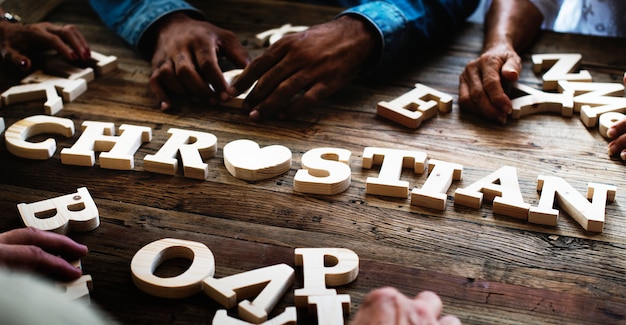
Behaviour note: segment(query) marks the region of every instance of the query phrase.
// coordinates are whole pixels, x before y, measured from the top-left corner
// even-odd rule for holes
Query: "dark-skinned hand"
[[[340,89],[358,76],[367,61],[378,52],[379,37],[368,23],[355,16],[344,15],[334,20],[314,26],[303,32],[288,34],[272,45],[263,53],[252,61],[235,81],[230,90],[230,96],[237,96],[248,89],[257,82],[244,101],[244,108],[248,109],[250,118],[256,120],[277,116],[284,117],[313,106]]]
[[[171,95],[186,96],[208,100],[214,103],[228,99],[228,85],[222,74],[218,61],[218,56],[223,56],[231,61],[237,66],[243,68],[250,60],[246,49],[238,40],[233,32],[219,28],[208,22],[194,19],[183,13],[172,13],[157,23],[156,38],[154,50],[152,57],[152,72],[149,82],[150,89],[156,98],[158,104],[162,110],[168,110],[171,106]]]

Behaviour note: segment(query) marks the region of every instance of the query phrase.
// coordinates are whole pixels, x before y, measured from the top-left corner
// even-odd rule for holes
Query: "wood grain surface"
[[[119,69],[90,82],[86,92],[56,115],[73,120],[77,131],[73,138],[55,137],[58,151],[48,160],[27,160],[11,155],[0,139],[0,232],[23,226],[16,206],[75,192],[78,187],[87,187],[98,207],[102,225],[87,233],[69,233],[70,237],[89,246],[89,255],[82,260],[83,271],[93,277],[92,303],[123,324],[209,324],[219,305],[203,293],[179,300],[151,297],[132,284],[129,261],[140,248],[161,238],[177,238],[206,244],[215,256],[217,278],[284,262],[297,269],[294,287],[282,298],[272,316],[294,305],[293,290],[302,287],[302,270],[294,264],[295,247],[342,247],[352,249],[360,258],[359,276],[353,283],[336,288],[339,294],[350,294],[353,316],[369,290],[383,286],[394,286],[410,296],[427,289],[437,292],[444,302],[444,314],[455,314],[466,324],[626,324],[626,184],[624,163],[607,155],[607,142],[595,128],[584,127],[577,113],[571,118],[548,114],[529,116],[500,125],[458,111],[458,77],[466,63],[478,55],[482,39],[482,25],[469,24],[444,48],[385,78],[356,82],[309,111],[284,121],[251,122],[241,109],[213,107],[205,103],[180,100],[174,113],[164,113],[156,109],[147,86],[151,65],[103,25],[85,1],[68,0],[44,18],[58,24],[76,24],[85,35],[94,51],[119,57]],[[618,186],[615,202],[607,203],[604,232],[588,233],[563,211],[556,227],[536,225],[493,213],[488,201],[479,210],[454,206],[454,189],[470,185],[503,166],[516,167],[524,201],[536,207],[540,195],[536,189],[538,175],[560,176],[584,195],[590,181]],[[362,169],[361,157],[365,146],[423,151],[430,158],[463,164],[463,179],[452,183],[444,212],[411,206],[409,198],[395,198],[365,194],[365,179],[377,176],[379,169]],[[255,34],[287,23],[310,26],[333,18],[341,9],[276,1],[235,0],[231,1],[193,1],[213,23],[236,32],[253,56],[264,49],[254,41]],[[92,167],[62,165],[59,152],[77,141],[83,121],[98,121],[151,127],[153,138],[136,152],[134,170],[124,171]],[[625,40],[544,33],[530,50],[523,53],[522,83],[538,88],[542,80],[532,72],[531,53],[582,53],[582,68],[590,71],[595,81],[620,82],[626,69]],[[200,180],[143,171],[143,157],[158,152],[172,127],[213,133],[218,139],[218,152],[205,162],[210,166],[208,179]],[[352,183],[346,192],[331,196],[302,194],[293,190],[293,179],[303,154],[311,149],[330,146],[351,150]],[[237,139],[251,139],[263,147],[276,144],[289,148],[294,155],[291,170],[278,177],[252,182],[236,179],[225,169],[222,148]],[[426,121],[417,129],[409,129],[376,116],[376,102],[392,100],[411,89],[418,82],[454,96],[453,111]],[[0,107],[0,114],[8,126],[25,117],[44,113],[40,101]],[[413,188],[422,186],[427,178],[405,169],[401,176]],[[184,261],[171,261],[157,271],[173,275],[186,268]],[[2,90],[19,82],[19,77],[4,68],[0,80]],[[299,324],[315,324],[315,317],[298,309]]]

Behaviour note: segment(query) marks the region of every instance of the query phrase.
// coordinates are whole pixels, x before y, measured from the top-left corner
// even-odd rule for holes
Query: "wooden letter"
[[[227,107],[238,108],[242,108],[243,103],[249,92],[253,89],[256,84],[256,81],[249,89],[241,94],[234,98],[230,98],[228,101],[220,102],[220,105]],[[232,84],[243,71],[243,69],[235,69],[224,72],[223,75],[228,84]]]
[[[420,126],[423,120],[429,119],[437,115],[437,109],[442,113],[451,111],[453,98],[451,96],[421,84],[417,83],[414,89],[389,102],[382,101],[377,104],[377,114],[409,128],[416,128]]]
[[[110,72],[116,70],[118,66],[117,57],[115,56],[107,56],[100,53],[92,50],[91,53],[91,65],[95,68],[97,75],[102,75]]]
[[[274,145],[265,147],[261,149],[257,143],[253,141],[244,139],[232,141],[223,148],[224,164],[231,175],[237,178],[250,181],[254,181],[266,179],[278,176],[286,172],[291,168],[292,154],[289,148],[279,145]]]
[[[89,192],[85,187],[77,188],[77,192],[54,198],[28,204],[22,203],[17,205],[20,214],[23,221],[26,226],[59,233],[66,234],[70,231],[86,232],[94,229],[98,227],[100,223],[98,210]]]
[[[543,90],[553,90],[557,89],[557,83],[559,80],[580,81],[593,81],[590,74],[587,70],[582,70],[577,73],[571,73],[577,68],[583,55],[575,53],[574,54],[564,53],[556,53],[554,54],[538,54],[532,55],[533,67],[534,72],[537,73],[549,69],[543,76]]]
[[[270,46],[280,39],[285,35],[292,33],[300,32],[308,29],[308,26],[293,26],[290,24],[286,24],[278,28],[268,30],[263,32],[256,35],[256,38],[260,41],[260,45],[264,45],[268,41]]]
[[[238,308],[240,317],[245,320],[257,324],[266,321],[270,312],[276,305],[280,298],[283,296],[293,283],[295,277],[293,268],[285,264],[278,264],[218,279],[212,277],[208,277],[203,280],[203,290],[210,297],[225,307],[230,308],[234,307],[237,301],[255,296],[257,297],[251,302],[246,300],[241,301]]]
[[[2,104],[6,106],[16,103],[36,100],[45,99],[44,106],[45,113],[49,115],[54,115],[63,109],[63,100],[57,93],[54,85],[47,83],[39,83],[37,84],[26,84],[14,86],[10,88],[1,94]]]
[[[428,164],[429,176],[421,189],[414,188],[411,192],[411,204],[414,205],[439,210],[445,210],[447,199],[447,192],[453,180],[461,180],[462,176],[463,166],[458,164],[442,161],[430,159]]]
[[[559,210],[553,209],[553,205],[556,200],[560,207],[579,223],[585,230],[593,232],[602,232],[605,218],[605,207],[607,201],[611,202],[615,200],[616,188],[615,186],[594,183],[588,183],[587,199],[574,189],[571,185],[561,178],[552,176],[543,176],[538,176],[537,190],[541,192],[540,200],[537,207],[531,207],[529,212],[528,221],[533,223],[556,226],[559,214]],[[592,198],[592,202],[587,201]]]
[[[47,75],[40,71],[36,71],[20,81],[23,84],[50,84],[54,86],[58,93],[60,93],[64,101],[69,102],[73,101],[87,90],[87,82],[83,79],[68,79]]]
[[[214,256],[206,245],[196,242],[169,238],[165,238],[148,244],[136,252],[131,261],[132,280],[139,289],[154,296],[165,298],[182,298],[190,296],[202,291],[202,280],[214,276],[215,266]],[[191,264],[187,270],[177,276],[165,278],[156,276],[154,272],[163,262],[175,258],[182,258],[190,260]]]
[[[272,319],[264,322],[259,325],[297,325],[297,311],[295,307],[286,307],[284,312]],[[253,325],[254,323],[245,322],[228,316],[226,309],[217,310],[212,323],[214,325]]]
[[[298,170],[294,178],[294,190],[298,192],[316,194],[333,195],[347,190],[350,185],[351,180],[350,157],[351,153],[349,150],[337,148],[318,148],[307,151],[302,157],[302,169]]]
[[[90,302],[90,298],[89,294],[93,289],[92,277],[89,275],[84,275],[77,279],[77,280],[59,285],[59,286],[65,290],[65,297],[69,300],[75,300],[80,299],[86,302]]]
[[[424,173],[427,157],[426,153],[422,152],[392,149],[367,147],[364,149],[362,161],[363,168],[370,169],[375,165],[381,165],[378,178],[370,177],[366,178],[366,193],[371,194],[405,198],[409,195],[409,182],[399,180],[403,168],[413,168],[414,173],[420,174]]]
[[[51,158],[56,150],[56,143],[53,138],[49,138],[44,141],[38,142],[30,142],[25,140],[36,135],[43,134],[58,134],[66,137],[70,137],[74,135],[74,124],[72,120],[58,117],[43,115],[37,115],[28,117],[16,122],[8,128],[5,134],[5,140],[8,151],[14,155],[22,158],[43,160]]]
[[[572,92],[575,94],[574,101],[574,112],[580,112],[580,118],[585,126],[590,127],[594,127],[597,123],[598,117],[604,113],[611,112],[622,112],[626,111],[626,98],[623,97],[624,93],[624,85],[617,83],[572,82],[564,81],[559,81],[559,90]]]
[[[317,323],[321,325],[344,325],[344,315],[348,315],[350,311],[350,296],[345,294],[340,295],[330,295],[310,296],[308,297],[309,309],[317,314],[318,321]]]
[[[483,197],[489,201],[493,201],[493,209],[494,213],[500,214],[524,220],[528,219],[528,212],[530,205],[524,202],[519,185],[516,169],[514,167],[504,166],[491,174],[465,188],[458,188],[455,192],[455,205],[461,205],[476,209],[481,208]]]
[[[144,158],[144,170],[163,174],[174,175],[177,173],[179,164],[176,156],[180,153],[185,178],[186,177],[206,180],[208,176],[208,165],[202,161],[213,156],[217,151],[217,137],[210,133],[203,132],[189,131],[175,128],[171,128],[167,131],[170,136],[167,141],[159,150],[155,155],[146,155]]]
[[[351,250],[343,248],[297,248],[295,251],[295,265],[303,267],[304,288],[296,289],[294,293],[294,299],[297,307],[306,307],[309,303],[307,298],[311,296],[328,295],[336,295],[336,289],[327,289],[326,285],[333,286],[338,286],[347,284],[355,280],[358,275],[359,267],[359,260],[358,255]]]
[[[86,121],[82,123],[83,133],[71,148],[64,148],[61,152],[61,159],[63,164],[86,166],[93,166],[95,163],[95,151],[102,152],[99,157],[100,165],[102,168],[123,170],[132,170],[134,167],[134,154],[138,149],[142,143],[150,141],[152,137],[151,128],[147,127],[128,125],[124,124],[120,126],[120,136],[113,136],[115,127],[113,123]]]
[[[622,120],[626,119],[626,115],[616,112],[607,112],[609,113],[604,113],[600,115],[599,124],[599,131],[602,136],[608,139],[609,138],[607,134],[609,128],[613,125]]]
[[[571,117],[573,114],[573,96],[570,92],[562,93],[547,93],[516,82],[510,86],[526,94],[512,100],[512,110],[511,117],[514,119],[533,114],[542,113],[556,113],[566,117]]]

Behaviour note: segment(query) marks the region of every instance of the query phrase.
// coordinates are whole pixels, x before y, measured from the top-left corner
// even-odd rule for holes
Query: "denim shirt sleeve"
[[[195,16],[203,17],[202,13],[184,1],[180,0],[89,0],[92,7],[100,17],[108,28],[114,31],[137,50],[142,37],[149,27],[162,17],[170,13],[181,11],[185,11],[192,12]]]
[[[449,39],[463,22],[477,7],[479,0],[425,0],[403,1],[397,0],[395,1],[341,1],[346,4],[362,3],[342,11],[341,15],[359,15],[372,24],[378,31],[381,37],[381,55],[376,66],[367,70],[375,70],[416,54],[418,50],[430,48]]]

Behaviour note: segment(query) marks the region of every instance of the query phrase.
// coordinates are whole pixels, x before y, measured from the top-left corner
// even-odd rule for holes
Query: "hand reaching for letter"
[[[357,76],[366,62],[377,50],[378,36],[367,23],[356,17],[345,15],[335,20],[314,26],[303,32],[288,34],[268,48],[265,52],[251,62],[234,83],[230,91],[231,96],[236,96],[249,88],[258,80],[254,88],[248,95],[243,104],[250,110],[250,118],[257,120],[277,115],[281,117],[311,107],[338,90]]]
[[[162,110],[170,109],[171,103],[170,94],[181,95],[190,95],[197,98],[209,99],[215,102],[228,99],[227,89],[228,85],[224,78],[218,63],[218,56],[223,55],[239,67],[245,67],[249,60],[248,52],[240,43],[233,32],[219,28],[205,21],[196,20],[182,13],[172,13],[157,23],[154,52],[152,58],[152,72],[149,82],[149,86]]]
[[[3,60],[10,63],[23,70],[28,70],[31,66],[31,60],[28,55],[43,52],[49,50],[55,50],[65,58],[71,61],[82,60],[84,61],[90,59],[91,53],[87,42],[84,37],[76,27],[72,25],[59,26],[46,22],[37,23],[25,25],[7,22],[0,22],[0,52]]]
[[[507,119],[507,115],[512,112],[512,104],[510,99],[503,88],[503,83],[508,83],[517,81],[522,68],[521,63],[521,59],[514,49],[506,45],[499,45],[488,49],[478,58],[468,63],[461,75],[459,81],[459,105],[461,109],[465,109],[478,114],[481,114],[489,119],[505,123]]]
[[[39,230],[35,228],[21,228],[5,232],[0,234],[0,265],[13,269],[28,270],[48,277],[54,280],[65,281],[74,280],[82,275],[82,271],[68,262],[77,260],[83,257],[87,254],[87,247],[77,243],[68,237],[60,234]]]
[[[425,324],[434,325],[438,324],[445,325],[461,324],[460,320],[454,316],[449,316],[439,317],[442,310],[442,303],[440,298],[432,292],[428,291],[422,292],[412,299],[409,298],[395,289],[389,287],[375,290],[369,293],[351,323],[351,325],[410,325]]]

